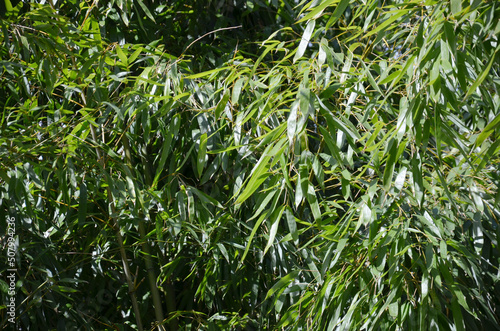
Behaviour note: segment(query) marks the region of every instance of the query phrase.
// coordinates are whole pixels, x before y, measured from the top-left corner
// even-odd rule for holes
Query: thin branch
[[[189,44],[182,54],[179,58],[195,43],[200,40],[209,35],[220,31],[234,29],[240,28],[243,26],[241,25],[237,26],[235,26],[231,27],[221,28],[207,33],[199,37]]]

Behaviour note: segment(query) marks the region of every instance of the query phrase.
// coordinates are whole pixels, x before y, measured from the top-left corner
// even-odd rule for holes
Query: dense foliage
[[[496,1],[317,0],[313,1],[272,0],[74,1],[2,1],[0,45],[0,183],[0,229],[5,235],[7,217],[16,219],[17,326],[22,329],[148,329],[284,329],[288,330],[433,329],[439,330],[498,329],[500,324],[499,241],[500,129],[500,7]],[[0,279],[2,326],[9,327],[5,303],[8,299],[7,279]],[[2,239],[2,276],[7,268],[6,241]]]

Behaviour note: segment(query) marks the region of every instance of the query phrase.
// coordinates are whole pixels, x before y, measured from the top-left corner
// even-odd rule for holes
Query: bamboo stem
[[[139,231],[140,239],[142,243],[142,249],[145,255],[145,259],[144,259],[148,276],[148,281],[152,295],[155,312],[156,321],[158,326],[158,330],[162,330],[162,323],[164,318],[160,293],[156,284],[156,274],[154,265],[151,258],[151,251],[149,246],[146,241],[146,233],[143,220],[139,220]],[[125,131],[122,136],[122,143],[124,150],[126,162],[131,174],[133,167],[129,141],[127,137]],[[151,177],[146,168],[146,175],[149,186],[151,183]]]
[[[123,238],[121,234],[119,226],[116,221],[114,217],[110,217],[111,223],[116,232],[117,242],[118,242],[121,258],[124,269],[125,276],[129,290],[129,294],[131,299],[138,330],[143,331],[143,329],[139,307],[135,293],[134,283],[131,275],[126,252],[124,246],[123,242]],[[108,201],[113,215],[115,215],[115,207],[111,190],[109,184],[107,188]],[[96,147],[97,156],[101,165],[104,170],[105,167],[105,163],[103,158],[98,147]],[[91,133],[93,140],[97,142],[97,137],[94,126],[90,125]]]

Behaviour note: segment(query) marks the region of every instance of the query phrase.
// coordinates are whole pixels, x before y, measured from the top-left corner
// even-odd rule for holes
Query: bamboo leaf
[[[298,103],[296,102],[294,103],[293,103],[291,108],[290,111],[287,123],[287,134],[291,145],[295,139],[297,132],[297,120],[298,112],[297,114],[298,107]]]
[[[313,186],[310,182],[307,189],[307,199],[309,204],[314,218],[317,222],[321,220],[321,213],[316,194]]]
[[[154,18],[148,8],[144,3],[142,0],[137,0],[140,6],[143,10],[148,18],[152,20],[152,21],[156,23],[155,19]]]
[[[391,16],[381,24],[379,25],[374,29],[373,29],[363,36],[363,40],[365,38],[371,37],[370,36],[386,29],[387,28],[394,22],[400,18],[408,12],[408,10],[396,10],[392,12],[395,14]]]
[[[493,120],[488,123],[488,124],[482,131],[478,136],[475,142],[476,146],[480,146],[500,125],[500,113],[498,114],[497,114]]]
[[[319,6],[314,7],[310,12],[298,21],[296,22],[297,24],[306,21],[310,20],[314,20],[318,18],[328,6],[332,6],[334,4],[339,2],[341,0],[327,0],[322,2]]]
[[[395,188],[400,191],[403,187],[406,179],[407,168],[406,167],[402,167],[396,178],[394,185]]]
[[[141,53],[143,50],[143,48],[141,47],[137,47],[137,48],[131,56],[129,57],[128,62],[129,64],[134,63],[134,62]]]
[[[229,101],[230,95],[228,91],[226,91],[218,104],[215,110],[215,117],[218,119],[227,106]]]
[[[232,100],[233,104],[238,104],[239,102],[240,97],[243,85],[243,84],[246,80],[246,78],[239,78],[236,82],[233,88],[232,96]]]
[[[299,275],[300,271],[301,270],[295,270],[283,277],[276,283],[275,283],[267,293],[265,299],[266,300],[272,296],[277,292],[282,292],[286,286],[287,286]]]
[[[309,21],[306,27],[302,36],[302,38],[299,45],[294,57],[293,60],[294,63],[303,56],[306,50],[309,45],[310,39],[314,30],[315,25],[316,21],[312,20],[313,21]]]
[[[494,62],[495,61],[497,52],[500,50],[500,45],[498,45],[493,53],[493,54],[487,65],[483,71],[478,77],[472,85],[467,92],[467,93],[462,102],[463,103],[474,93],[476,92],[477,88],[481,85],[488,75]]]
[[[451,0],[450,3],[451,11],[454,16],[462,10],[462,0]]]
[[[271,226],[269,234],[269,238],[266,245],[264,249],[263,256],[267,253],[268,250],[274,242],[278,230],[279,222],[280,220],[284,210],[285,210],[285,206],[281,206],[283,207],[274,211],[270,218],[270,222]]]
[[[119,44],[117,44],[116,47],[116,51],[118,56],[120,60],[125,66],[126,67],[128,67],[128,59],[124,52],[123,51]]]
[[[297,226],[296,221],[291,209],[288,206],[285,210],[286,218],[289,230],[292,236],[293,240],[297,242],[299,238],[298,235]]]
[[[267,166],[271,158],[275,156],[277,160],[283,151],[284,147],[285,138],[283,138],[274,145],[270,145],[264,152],[256,165],[252,170],[250,177],[246,185],[244,190],[239,194],[237,200],[236,198],[235,204],[238,205],[242,203],[250,197],[266,179],[269,175]]]
[[[198,177],[201,178],[206,161],[207,141],[207,134],[205,133],[201,135],[200,139],[198,155],[197,160],[197,165]]]
[[[348,6],[350,2],[350,0],[341,0],[339,4],[335,9],[335,10],[331,16],[327,24],[327,28],[333,26],[342,15]]]
[[[269,209],[268,212],[261,215],[261,216],[257,221],[255,224],[249,237],[246,246],[245,251],[244,251],[240,261],[240,266],[242,265],[250,249],[252,243],[253,237],[254,239],[255,234],[262,223],[265,220],[269,213]]]
[[[217,68],[215,69],[199,73],[187,76],[186,75],[186,79],[197,79],[213,75],[218,72],[230,69],[232,68],[227,66],[225,67]]]
[[[384,172],[383,181],[384,188],[387,192],[389,190],[392,183],[392,179],[396,161],[397,159],[398,144],[397,144],[395,139],[392,139],[390,143],[391,147],[389,150],[385,168]]]
[[[218,207],[219,208],[223,208],[219,201],[218,201],[209,195],[199,190],[194,187],[189,186],[185,188],[187,189],[185,190],[190,191],[196,195],[202,202],[207,204],[211,204]]]

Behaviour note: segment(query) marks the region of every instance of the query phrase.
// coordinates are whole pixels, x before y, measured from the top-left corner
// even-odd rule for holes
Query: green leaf
[[[152,21],[156,23],[155,19],[154,18],[148,8],[144,3],[142,0],[137,0],[137,1],[145,13],[148,18],[152,20]]]
[[[164,171],[164,167],[171,150],[171,146],[173,138],[177,135],[180,125],[180,118],[178,114],[172,119],[172,121],[169,125],[167,130],[163,131],[164,136],[163,139],[164,139],[161,150],[161,154],[159,162],[156,168],[157,170],[152,184],[152,188],[155,188],[161,175]]]
[[[275,237],[278,230],[279,222],[284,211],[286,206],[282,206],[282,208],[275,210],[270,217],[270,222],[271,226],[269,234],[269,238],[264,250],[263,254],[263,258],[264,257],[268,250],[274,242]]]
[[[461,309],[457,299],[455,295],[451,301],[451,310],[453,314],[454,323],[454,327],[455,325],[457,331],[466,331],[465,326]]]
[[[321,164],[318,156],[316,155],[313,161],[312,167],[316,178],[318,182],[318,183],[323,190],[325,190],[324,173],[323,168]]]
[[[191,95],[191,93],[189,92],[185,92],[180,94],[179,94],[173,97],[172,100],[176,101],[180,99],[182,99],[186,97]]]
[[[78,291],[78,290],[65,286],[55,285],[51,287],[53,288],[52,289],[58,292],[73,293],[79,292]]]
[[[128,63],[133,63],[141,53],[143,50],[143,48],[139,46],[129,58],[128,61]]]
[[[296,184],[295,197],[295,207],[298,208],[302,202],[305,196],[307,198],[309,183],[309,169],[307,165],[303,163],[299,165],[299,169],[298,176]]]
[[[218,207],[219,208],[223,208],[219,201],[207,194],[199,190],[194,187],[189,186],[185,188],[187,189],[185,190],[190,191],[196,195],[203,203],[207,204],[211,204]]]
[[[433,235],[439,238],[442,238],[441,233],[439,229],[436,225],[434,221],[430,215],[427,211],[425,211],[423,216],[421,215],[417,215],[418,217],[426,227],[430,230],[429,232]]]
[[[116,44],[116,51],[119,58],[122,63],[127,67],[128,67],[128,59],[124,52],[123,51],[119,44]]]
[[[310,89],[303,83],[299,84],[299,89],[297,94],[297,98],[299,102],[299,108],[302,114],[302,116],[300,116],[299,126],[298,131],[302,131],[301,130],[306,121],[309,114],[311,102],[310,94],[311,96]]]
[[[478,136],[475,142],[476,146],[480,146],[500,125],[500,113],[498,114],[497,114],[493,120],[488,123],[488,124],[482,131]]]
[[[298,235],[297,226],[295,218],[292,211],[290,207],[286,207],[285,211],[288,227],[294,241],[297,242],[299,238]]]
[[[387,14],[394,14],[391,16],[381,24],[379,25],[374,29],[373,29],[363,36],[363,39],[384,30],[390,26],[390,25],[408,12],[408,10],[394,10],[394,11]]]
[[[351,193],[351,188],[350,181],[348,180],[344,177],[342,177],[341,180],[341,188],[342,194],[345,200],[346,200],[350,197]]]
[[[206,163],[207,142],[207,134],[205,133],[201,135],[200,139],[198,155],[197,160],[197,166],[198,176],[200,179],[203,173],[203,170]]]
[[[396,71],[391,74],[383,79],[380,79],[378,83],[375,84],[379,85],[383,85],[388,83],[391,82],[395,81],[395,79],[403,74],[403,71],[401,70],[397,70],[399,71]]]
[[[230,96],[229,91],[226,91],[218,104],[215,110],[215,115],[216,119],[219,119],[220,116],[225,109],[227,107]]]
[[[406,167],[402,167],[396,178],[394,185],[395,188],[399,191],[403,188],[406,178],[407,169]]]
[[[383,181],[384,188],[387,192],[390,188],[392,183],[392,179],[398,152],[398,145],[396,140],[392,139],[390,143],[391,147],[389,151],[388,150],[388,155],[387,160],[385,164],[385,168],[384,172]]]
[[[445,21],[444,24],[444,28],[446,39],[447,40],[450,51],[454,52],[455,55],[456,45],[456,36],[453,25],[450,21]],[[464,74],[459,71],[456,73],[460,74]],[[458,1],[461,2],[461,0]]]
[[[0,292],[5,293],[3,294],[7,295],[9,291],[9,286],[4,280],[0,279]]]
[[[287,286],[299,275],[300,271],[301,270],[294,270],[285,276],[281,278],[278,282],[273,285],[266,295],[265,299],[263,300],[266,300],[272,296],[277,292],[282,292],[286,286]]]
[[[233,104],[238,104],[239,102],[240,97],[243,85],[243,84],[246,80],[247,79],[242,77],[237,80],[233,88],[232,95],[232,100]]]
[[[360,219],[360,220],[363,225],[367,225],[371,223],[372,217],[372,211],[370,207],[369,207],[367,203],[363,203],[361,210]],[[358,226],[357,228],[359,228]]]
[[[413,190],[413,193],[417,202],[419,206],[421,206],[423,202],[424,192],[425,191],[423,183],[422,172],[422,168],[421,170],[422,165],[421,160],[419,155],[418,154],[410,161],[412,165]]]
[[[229,255],[226,248],[225,247],[222,243],[217,243],[217,245],[219,248],[219,249],[227,262],[230,263],[231,259],[230,261]]]
[[[361,63],[363,66],[365,70],[365,74],[367,77],[368,81],[373,88],[382,95],[383,94],[370,71],[370,68],[362,61]]]
[[[298,103],[294,102],[291,107],[287,122],[287,132],[288,138],[291,144],[295,141],[297,132],[297,125],[298,107]]]
[[[306,21],[310,20],[314,20],[318,18],[328,6],[330,6],[340,1],[341,0],[326,0],[321,3],[321,5],[315,7],[306,15],[298,21],[297,20],[296,24]]]
[[[358,131],[352,124],[349,120],[344,119],[343,117],[337,116],[333,116],[332,112],[323,104],[321,100],[318,99],[320,106],[320,110],[322,115],[326,117],[329,129],[333,132],[337,129],[339,129],[345,133],[351,145],[354,145],[357,140],[361,138]]]
[[[279,190],[275,189],[266,191],[264,199],[260,202],[256,211],[254,212],[252,217],[247,220],[250,221],[254,219],[259,216],[262,212],[267,206],[271,200],[274,196]]]
[[[221,71],[227,70],[232,68],[231,67],[224,67],[218,68],[211,70],[207,71],[196,74],[191,75],[184,77],[187,79],[195,79],[202,78],[207,76],[212,75]]]
[[[462,0],[451,0],[450,3],[451,11],[454,16],[462,10]]]
[[[332,139],[331,134],[327,129],[320,125],[319,127],[320,131],[321,132],[330,151],[333,155],[338,164],[343,164],[343,160],[341,156],[340,155],[340,150],[336,144],[336,142]]]
[[[321,218],[321,213],[316,194],[313,186],[310,182],[307,189],[307,199],[311,209],[311,211],[315,220],[315,221],[319,221]]]
[[[272,145],[268,146],[262,155],[258,162],[252,170],[250,177],[242,193],[238,195],[238,197],[235,202],[236,206],[242,203],[250,197],[258,188],[265,180],[269,175],[267,166],[272,156],[276,156],[277,160],[285,147],[284,144],[286,138],[281,138],[274,146]]]
[[[337,21],[342,15],[348,6],[350,2],[350,0],[341,0],[339,5],[338,5],[327,23],[326,27],[328,28],[334,25]],[[334,1],[337,2],[339,1]]]
[[[413,55],[406,61],[402,70],[398,71],[395,71],[399,73],[391,82],[391,86],[390,84],[389,89],[390,91],[407,73],[409,69],[413,64],[416,59],[417,59],[417,55]],[[412,78],[410,77],[409,77],[410,79]]]
[[[248,238],[245,250],[241,258],[240,262],[240,266],[244,264],[243,263],[250,249],[252,243],[253,237],[254,239],[255,234],[262,223],[266,218],[270,212],[269,213],[269,209],[266,213],[262,214],[255,224],[249,237]]]
[[[315,25],[316,21],[312,20],[313,21],[309,21],[306,27],[302,36],[302,38],[299,45],[294,57],[293,60],[294,63],[303,56],[306,50],[309,45],[310,39],[314,30]]]
[[[9,12],[13,10],[13,7],[10,0],[3,0],[4,2],[5,9],[8,13]]]
[[[482,153],[481,160],[480,164],[476,167],[476,173],[483,169],[486,164],[490,161],[493,156],[498,154],[500,151],[500,139],[495,141],[492,145],[487,147],[487,150]]]
[[[24,2],[22,1],[14,1],[15,6],[13,6],[11,1],[9,0],[3,0],[4,2],[5,10],[7,14],[6,16],[8,17],[12,17],[16,16],[16,18],[19,14],[19,12],[23,7]],[[3,16],[4,13],[1,13],[0,16]]]
[[[493,53],[492,57],[491,58],[483,72],[481,73],[473,84],[469,89],[467,93],[462,102],[463,103],[474,93],[475,93],[477,88],[479,87],[489,74],[492,66],[496,58],[496,53],[497,55],[498,50],[500,50],[500,45],[498,45]]]

